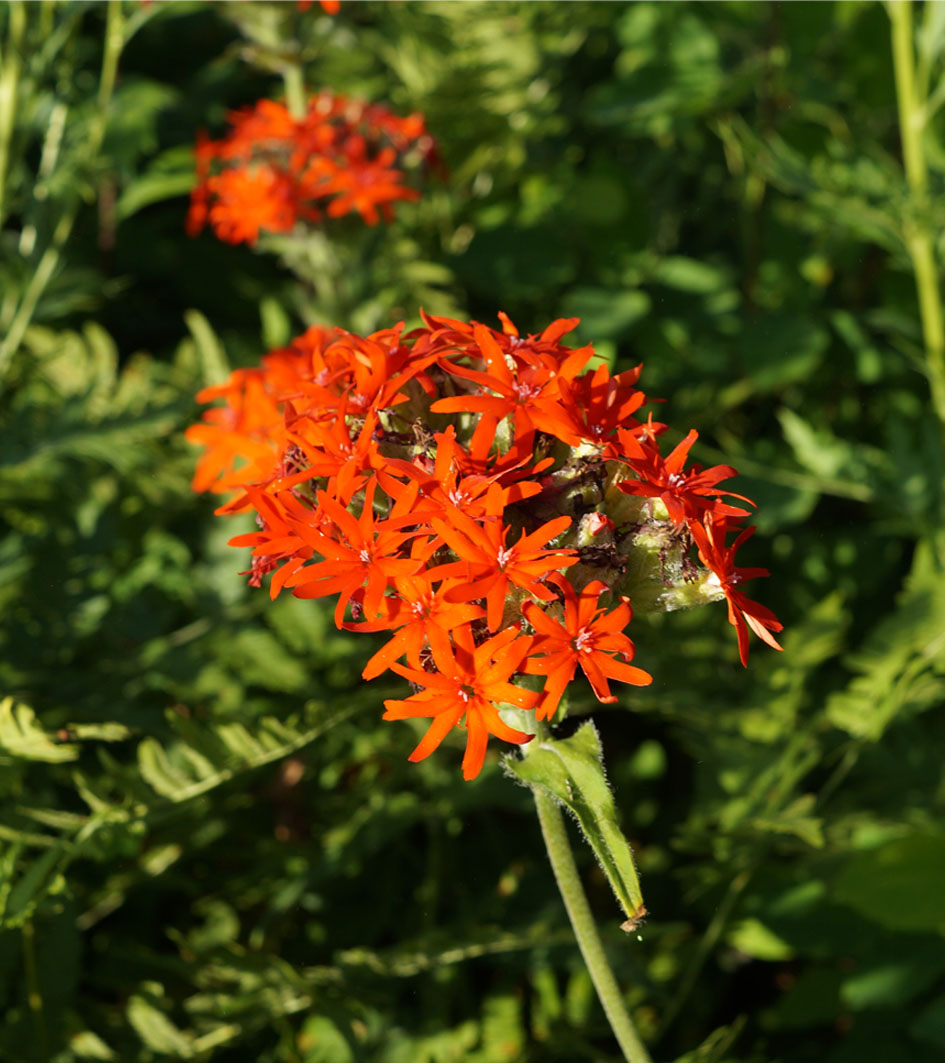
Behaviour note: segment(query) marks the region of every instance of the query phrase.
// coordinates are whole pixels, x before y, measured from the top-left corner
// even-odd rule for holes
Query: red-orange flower
[[[724,494],[751,503],[743,496],[718,488],[720,482],[736,474],[736,470],[731,466],[719,465],[704,470],[698,465],[685,472],[685,465],[689,450],[698,438],[698,433],[692,429],[685,439],[676,446],[667,458],[663,459],[656,443],[648,438],[640,442],[628,432],[619,433],[623,452],[622,459],[640,476],[638,480],[622,480],[617,486],[623,493],[637,496],[659,498],[664,504],[671,520],[676,524],[700,520],[708,511],[716,517],[747,516],[749,511],[724,503],[719,496]]]
[[[260,587],[263,577],[271,572],[270,595],[274,600],[282,589],[286,580],[313,556],[313,546],[298,529],[309,526],[327,523],[327,519],[306,509],[289,491],[271,495],[253,486],[247,486],[246,499],[256,510],[260,531],[236,536],[228,541],[228,545],[253,547],[250,585]]]
[[[369,659],[362,673],[363,678],[372,679],[391,667],[400,657],[405,656],[410,666],[416,669],[422,668],[421,653],[426,647],[440,659],[449,659],[450,632],[486,615],[483,609],[469,603],[450,603],[444,597],[455,581],[444,581],[438,590],[434,590],[433,581],[426,572],[397,578],[392,581],[397,596],[384,598],[382,615],[375,619],[357,623],[349,622],[344,625],[347,630],[370,631],[396,630],[391,639]]]
[[[633,427],[637,423],[632,415],[646,402],[646,395],[634,386],[640,375],[641,366],[612,378],[606,365],[602,364],[592,373],[586,373],[574,379],[565,379],[559,382],[560,400],[553,408],[539,410],[534,419],[539,428],[574,446],[587,442],[603,447],[607,446],[616,431]],[[614,454],[608,451],[605,456],[613,458]]]
[[[431,406],[432,413],[478,412],[487,416],[493,426],[506,417],[513,416],[516,436],[527,436],[536,430],[532,415],[536,409],[541,409],[546,392],[550,389],[557,396],[557,368],[543,364],[534,365],[526,363],[517,367],[514,373],[506,361],[506,356],[489,329],[477,324],[473,327],[475,342],[488,368],[486,373],[453,363],[448,366],[451,375],[474,382],[494,393],[483,390],[476,394],[467,394],[441,399]]]
[[[401,118],[379,105],[370,105],[321,92],[310,99],[304,116],[291,115],[284,103],[268,100],[229,114],[230,131],[220,140],[210,140],[201,132],[196,148],[196,176],[187,223],[188,234],[196,235],[208,221],[218,236],[231,243],[256,243],[261,232],[288,233],[300,220],[311,223],[357,211],[369,225],[377,224],[381,213],[390,220],[395,202],[417,199],[420,193],[405,182],[405,166],[435,163],[436,149],[420,114]]]
[[[436,448],[432,472],[427,471],[423,464],[391,459],[385,464],[385,468],[418,483],[425,503],[421,507],[425,519],[433,516],[442,517],[448,506],[454,506],[473,520],[501,513],[510,505],[540,493],[540,485],[533,482],[515,482],[505,485],[498,483],[501,473],[486,475],[482,473],[462,474],[463,460],[469,455],[458,445],[454,426],[450,425],[445,432],[433,435]],[[381,484],[392,498],[399,498],[407,486],[382,470],[378,473]]]
[[[366,489],[360,517],[356,518],[323,491],[318,492],[318,507],[338,528],[337,538],[330,537],[310,526],[297,529],[302,538],[326,560],[297,569],[285,582],[299,598],[316,598],[335,593],[339,594],[334,616],[336,625],[342,628],[345,609],[353,594],[365,586],[363,605],[369,618],[377,614],[389,582],[395,577],[413,575],[423,567],[423,558],[401,556],[402,545],[418,533],[397,531],[398,521],[376,522],[373,506],[376,480],[372,478]]]
[[[206,193],[211,203],[207,215],[218,237],[229,243],[256,243],[261,231],[280,233],[289,231],[295,223],[297,215],[292,184],[286,177],[265,166],[257,166],[252,168],[229,169],[206,180]]]
[[[694,524],[689,527],[698,548],[700,558],[716,575],[727,600],[729,622],[736,628],[740,660],[747,667],[748,651],[748,626],[760,638],[775,650],[783,649],[771,633],[781,631],[783,626],[769,609],[750,599],[736,588],[737,583],[770,574],[765,568],[737,568],[734,563],[736,551],[755,531],[754,527],[747,528],[726,548],[725,543],[728,526],[724,520],[715,523],[709,515],[704,525]]]
[[[473,521],[453,505],[445,510],[446,519],[434,518],[431,522],[433,528],[461,560],[443,565],[434,570],[437,577],[456,576],[465,581],[448,593],[447,600],[457,602],[485,598],[487,605],[487,625],[494,632],[501,623],[509,586],[514,585],[543,600],[551,600],[555,596],[541,583],[549,572],[576,564],[579,560],[573,550],[546,549],[545,545],[563,532],[571,523],[571,517],[561,517],[546,523],[530,534],[522,534],[514,544],[508,546],[506,541],[512,529],[498,520]]]
[[[388,148],[373,160],[362,160],[354,164],[350,159],[340,163],[330,158],[318,158],[312,161],[300,180],[302,188],[314,199],[333,196],[327,208],[328,217],[337,218],[353,212],[359,213],[366,224],[374,227],[380,219],[379,208],[388,222],[393,218],[392,203],[399,201],[419,200],[420,192],[402,184],[403,172],[393,167],[396,155],[393,149]]]
[[[515,628],[506,629],[477,647],[468,626],[454,632],[455,646],[436,661],[439,672],[429,672],[392,664],[392,670],[425,689],[405,700],[385,700],[385,720],[431,717],[432,722],[426,734],[409,758],[413,763],[424,759],[440,744],[447,734],[465,718],[467,741],[462,767],[465,780],[471,780],[481,772],[490,733],[507,742],[519,744],[529,741],[533,736],[512,728],[502,722],[496,704],[505,703],[524,709],[535,708],[539,695],[516,686],[508,680],[517,671],[531,644],[531,638],[519,638]]]
[[[199,402],[208,402],[220,398],[225,399],[226,405],[205,412],[202,422],[187,429],[185,436],[189,442],[203,446],[205,451],[197,463],[192,483],[194,491],[223,490],[248,482],[256,482],[267,477],[278,464],[280,452],[279,425],[282,420],[282,412],[278,403],[268,391],[264,371],[256,370],[234,370],[226,384],[201,390],[197,396]]]
[[[523,669],[527,674],[546,675],[543,697],[537,712],[538,719],[547,719],[553,715],[578,666],[582,669],[600,703],[613,703],[618,699],[609,691],[608,678],[639,686],[651,684],[653,678],[646,672],[627,663],[634,655],[634,645],[623,632],[633,615],[626,599],[608,614],[598,606],[599,598],[609,588],[601,581],[592,581],[578,594],[566,579],[551,577],[561,590],[563,597],[563,615],[561,623],[532,602],[526,602],[523,607],[524,615],[537,633],[536,642]]]

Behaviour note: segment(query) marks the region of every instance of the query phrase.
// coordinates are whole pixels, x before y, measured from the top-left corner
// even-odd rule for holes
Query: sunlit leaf
[[[504,764],[509,772],[529,785],[543,787],[574,815],[593,850],[628,920],[636,921],[644,911],[643,900],[630,848],[620,828],[612,794],[604,772],[600,742],[592,721],[587,721],[569,738],[542,742],[522,759],[506,758]]]

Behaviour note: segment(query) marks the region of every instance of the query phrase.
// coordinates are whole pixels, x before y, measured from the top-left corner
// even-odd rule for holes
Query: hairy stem
[[[603,1008],[627,1063],[652,1063],[649,1054],[641,1039],[627,1010],[598,933],[572,854],[563,815],[555,799],[540,787],[534,787],[533,792],[546,850],[578,944]]]

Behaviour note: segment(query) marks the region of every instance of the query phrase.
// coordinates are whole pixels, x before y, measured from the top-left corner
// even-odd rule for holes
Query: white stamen
[[[586,628],[582,628],[574,640],[574,646],[577,651],[581,653],[590,653],[593,647],[593,633]]]

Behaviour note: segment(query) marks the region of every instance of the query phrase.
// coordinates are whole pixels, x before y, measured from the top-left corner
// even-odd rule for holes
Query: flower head
[[[399,117],[380,105],[371,105],[323,92],[310,99],[304,116],[295,118],[283,103],[263,99],[252,107],[229,113],[230,132],[217,141],[200,134],[195,150],[196,176],[187,223],[188,234],[196,235],[208,222],[220,239],[232,243],[256,243],[261,233],[288,233],[299,221],[313,223],[355,212],[369,225],[376,225],[382,216],[391,221],[395,202],[419,199],[419,192],[405,183],[405,165],[433,164],[437,152],[421,115]]]
[[[200,392],[200,401],[221,402],[188,431],[188,439],[204,448],[193,486],[230,494],[219,512],[256,511],[258,529],[231,541],[251,550],[250,583],[303,598],[335,597],[334,620],[340,629],[383,636],[362,672],[366,680],[391,670],[416,686],[413,696],[385,701],[385,719],[428,718],[430,727],[410,759],[422,760],[457,726],[466,728],[465,778],[479,774],[490,736],[521,745],[531,734],[502,720],[501,705],[535,713],[536,723],[560,713],[564,696],[583,675],[599,702],[615,702],[614,682],[643,688],[652,677],[633,663],[634,646],[627,633],[634,607],[665,610],[726,598],[741,660],[746,663],[749,629],[775,649],[781,625],[769,610],[743,595],[740,584],[766,572],[736,567],[735,552],[752,532],[737,523],[748,512],[730,500],[751,503],[721,486],[735,469],[688,465],[693,431],[664,458],[657,441],[665,426],[641,415],[647,396],[638,388],[639,368],[612,376],[606,368],[586,369],[593,349],[563,344],[576,321],[566,318],[524,338],[505,314],[500,328],[422,314],[423,326],[406,332],[402,323],[364,337],[317,327],[264,359],[261,368],[236,370],[227,382]],[[336,97],[319,97],[312,109],[329,124],[307,129],[313,143],[332,151],[345,108]],[[344,120],[383,131],[394,147],[418,131],[398,128],[389,113],[358,106]],[[278,139],[284,120],[278,109],[260,108],[252,116],[257,136]],[[541,693],[527,687],[543,676]],[[237,159],[239,143],[226,149]]]

